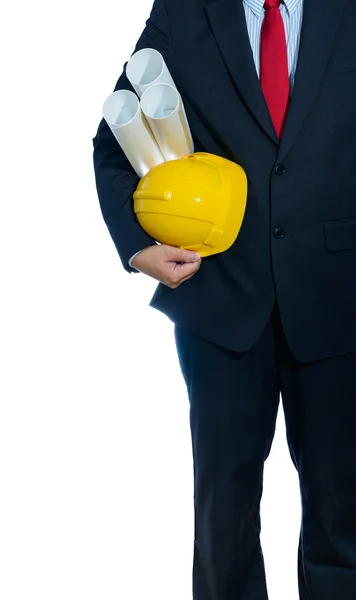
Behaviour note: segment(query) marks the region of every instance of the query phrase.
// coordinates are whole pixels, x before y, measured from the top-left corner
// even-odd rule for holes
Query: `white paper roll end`
[[[175,87],[174,81],[171,76],[161,53],[154,49],[150,48],[146,48],[140,50],[132,55],[126,67],[126,75],[131,84],[140,98],[149,87],[158,83],[167,83]]]
[[[110,95],[105,101],[103,107],[103,116],[124,153],[126,157],[137,174],[141,178],[153,167],[165,161],[162,153],[141,110],[139,101],[137,97],[133,92],[125,90],[118,90]]]
[[[178,159],[194,152],[194,146],[188,122],[180,94],[176,88],[168,84],[156,84],[145,91],[141,99],[141,108],[157,141],[159,147],[165,159],[170,160]]]

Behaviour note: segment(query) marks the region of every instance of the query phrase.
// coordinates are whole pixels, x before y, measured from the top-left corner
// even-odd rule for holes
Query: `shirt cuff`
[[[136,253],[129,259],[128,263],[131,268],[136,270],[137,271],[139,270],[135,268],[132,264],[133,259],[141,252],[143,251],[141,250]]]

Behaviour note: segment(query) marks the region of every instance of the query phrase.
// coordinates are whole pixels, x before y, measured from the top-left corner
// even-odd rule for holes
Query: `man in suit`
[[[272,442],[280,394],[283,402],[290,455],[299,475],[303,511],[298,560],[300,600],[356,600],[356,3],[351,0],[235,0],[156,0],[135,50],[151,46],[161,52],[182,96],[196,149],[223,156],[241,165],[247,173],[249,190],[245,218],[237,240],[228,251],[200,260],[190,252],[156,244],[139,226],[133,211],[132,195],[139,181],[103,120],[93,141],[97,187],[102,213],[125,269],[130,273],[142,272],[160,281],[150,305],[166,314],[175,324],[177,351],[189,394],[194,470],[194,498],[195,520],[193,579],[193,600],[267,600],[263,559],[259,539],[260,527],[259,512],[264,466]],[[123,72],[114,89],[132,89]]]

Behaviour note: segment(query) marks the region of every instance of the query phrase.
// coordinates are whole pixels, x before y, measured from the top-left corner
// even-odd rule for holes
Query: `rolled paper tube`
[[[155,84],[147,89],[144,93],[141,99],[141,108],[147,120],[162,153],[166,161],[178,159],[194,152],[194,146],[188,122],[181,97],[176,88],[168,84]]]
[[[156,50],[149,48],[145,48],[133,54],[128,62],[126,69],[126,75],[139,97],[141,97],[147,88],[154,84],[161,83],[166,83],[176,87],[167,66],[161,54]]]
[[[119,90],[114,92],[105,100],[102,111],[104,118],[136,173],[141,178],[153,167],[165,161],[149,126],[140,108],[140,103],[138,98],[133,92],[125,90]]]

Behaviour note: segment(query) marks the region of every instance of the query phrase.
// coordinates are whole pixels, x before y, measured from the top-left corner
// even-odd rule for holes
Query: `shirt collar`
[[[252,11],[257,17],[260,17],[263,11],[264,0],[242,0]],[[293,13],[297,6],[302,0],[284,0],[284,5],[285,3],[287,11],[289,16]]]

